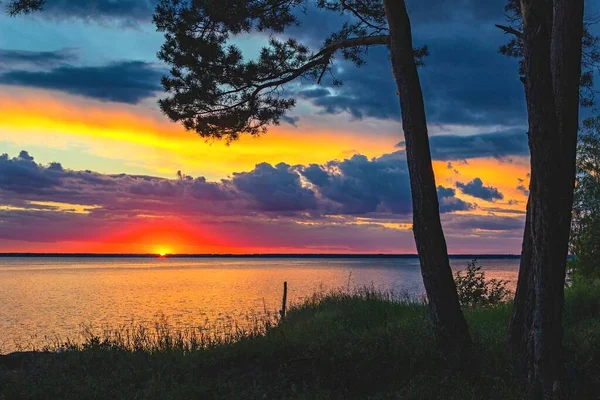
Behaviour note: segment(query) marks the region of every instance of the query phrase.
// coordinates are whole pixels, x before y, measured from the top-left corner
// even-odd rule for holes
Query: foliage
[[[475,259],[467,263],[467,269],[455,272],[455,280],[458,294],[461,305],[471,307],[480,305],[485,306],[495,306],[506,302],[511,292],[506,287],[508,281],[495,279],[489,280],[485,280],[485,274],[481,266],[480,267]]]
[[[288,85],[300,81],[320,84],[325,75],[330,75],[334,86],[342,84],[333,74],[332,66],[336,54],[341,54],[342,58],[358,66],[365,63],[364,55],[369,46],[388,45],[389,39],[382,0],[351,0],[341,1],[319,0],[312,2],[305,0],[231,0],[225,1],[203,0],[192,1],[176,0],[161,0],[156,9],[154,20],[158,30],[164,33],[165,41],[157,56],[171,67],[170,74],[162,79],[163,88],[169,96],[159,101],[160,109],[173,121],[182,122],[185,128],[196,132],[206,138],[224,139],[228,142],[237,139],[240,134],[258,135],[266,132],[268,125],[278,125],[288,110],[295,105],[294,90]],[[322,46],[315,51],[297,38],[287,36],[287,30],[300,24],[298,17],[308,6],[348,17],[338,30],[322,38]],[[261,48],[256,59],[252,59],[233,43],[237,35],[259,32],[269,37],[268,44]],[[426,46],[414,50],[415,60],[419,66],[427,53]]]
[[[577,159],[577,178],[574,196],[573,213],[570,242],[570,251],[574,256],[569,265],[575,279],[581,278],[600,277],[600,148],[600,117],[593,117],[584,121],[584,130],[579,139]]]
[[[6,7],[7,11],[10,16],[15,16],[21,14],[28,14],[42,9],[45,3],[45,0],[13,0],[8,3]],[[4,3],[0,2],[0,6]]]
[[[177,333],[163,326],[152,336],[142,330],[130,334],[123,332],[120,337],[138,337],[128,345],[113,335],[91,336],[83,345],[71,345],[68,349],[50,357],[31,358],[20,371],[5,373],[0,365],[0,399],[114,399],[123,398],[156,399],[217,398],[256,399],[325,399],[358,398],[381,399],[473,399],[508,400],[525,398],[520,378],[512,368],[511,358],[505,347],[505,329],[511,313],[510,303],[494,307],[471,307],[465,311],[474,340],[474,352],[477,357],[471,376],[454,370],[435,349],[433,331],[426,305],[398,299],[386,293],[365,290],[357,293],[339,292],[315,295],[304,303],[290,309],[286,321],[255,334],[253,330],[222,342],[195,346],[183,345]],[[575,371],[571,383],[574,398],[598,398],[600,390],[600,292],[597,287],[584,284],[567,289],[565,295],[565,342],[569,369]]]

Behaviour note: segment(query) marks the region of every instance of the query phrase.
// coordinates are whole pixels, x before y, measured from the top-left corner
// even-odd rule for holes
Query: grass
[[[68,343],[59,347],[64,351],[50,356],[36,355],[27,360],[21,370],[0,372],[0,399],[343,399],[523,399],[521,379],[511,367],[511,361],[505,347],[505,333],[511,309],[509,304],[492,307],[469,308],[465,311],[475,343],[475,354],[471,372],[466,375],[449,367],[436,351],[426,305],[399,300],[388,294],[363,290],[351,293],[340,292],[316,295],[302,304],[291,308],[285,321],[279,324],[267,321],[250,330],[233,328],[226,334],[215,335],[196,331],[176,331],[161,323],[153,330],[136,328],[107,332],[100,337],[91,335],[81,344]],[[600,294],[597,286],[588,285],[567,289],[565,312],[565,338],[572,384],[578,399],[598,398],[600,381]]]

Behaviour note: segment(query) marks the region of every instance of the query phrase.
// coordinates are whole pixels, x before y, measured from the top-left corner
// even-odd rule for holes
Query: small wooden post
[[[286,313],[287,292],[287,282],[284,282],[283,285],[283,290],[282,307],[280,311],[281,320],[285,319]]]

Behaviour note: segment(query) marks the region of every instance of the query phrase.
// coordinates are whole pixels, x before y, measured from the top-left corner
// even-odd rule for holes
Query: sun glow
[[[171,252],[171,251],[165,247],[160,247],[156,249],[155,253],[160,257],[165,257],[172,253]]]

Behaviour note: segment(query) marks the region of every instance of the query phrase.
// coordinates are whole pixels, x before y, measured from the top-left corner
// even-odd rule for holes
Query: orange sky
[[[43,163],[58,161],[65,167],[76,170],[90,169],[103,173],[133,173],[173,178],[178,169],[191,176],[203,176],[213,181],[228,177],[233,173],[252,170],[257,163],[322,164],[332,160],[343,160],[358,152],[370,158],[397,151],[395,144],[401,141],[401,135],[394,132],[399,126],[390,123],[386,133],[366,134],[364,128],[370,121],[360,121],[335,128],[325,128],[326,117],[316,116],[311,123],[303,123],[296,127],[285,125],[271,129],[269,133],[259,138],[244,137],[230,146],[220,142],[208,143],[158,114],[153,106],[128,106],[83,99],[47,91],[9,88],[0,91],[0,142],[5,143],[14,154],[19,149],[26,149]],[[215,236],[210,230],[195,223],[175,218],[147,218],[139,216],[127,226],[94,241],[69,240],[60,243],[25,243],[6,239],[2,251],[41,251],[143,253],[333,252],[354,251],[334,246],[326,248],[282,245],[272,248],[267,245],[246,246],[242,239]],[[437,184],[453,188],[456,182],[466,182],[478,177],[487,185],[495,186],[506,196],[492,204],[457,191],[456,197],[478,206],[474,209],[461,214],[485,216],[491,213],[500,216],[513,216],[525,208],[526,197],[517,188],[519,178],[524,179],[528,171],[528,159],[515,157],[509,161],[490,158],[476,158],[464,163],[455,161],[450,169],[447,162],[434,161]],[[385,223],[367,218],[345,221],[356,226],[370,224],[393,234],[408,238],[400,251],[413,252],[409,220]],[[361,124],[361,130],[351,130],[353,125]],[[68,204],[57,208],[74,208]]]
[[[13,94],[0,88],[0,106],[3,111],[0,117],[0,130],[3,140],[25,148],[35,144],[63,151],[61,162],[71,168],[87,168],[86,164],[78,161],[81,153],[87,153],[110,161],[101,172],[129,172],[134,166],[154,175],[172,178],[179,169],[190,175],[200,175],[214,179],[226,177],[232,172],[249,170],[259,162],[297,164],[322,163],[335,159],[346,158],[357,152],[372,157],[392,152],[401,134],[375,135],[362,135],[356,132],[338,131],[306,125],[298,128],[287,125],[272,128],[268,134],[257,138],[244,137],[229,146],[222,142],[209,142],[169,121],[162,115],[149,112],[147,107],[110,104],[42,91],[23,90]]]

